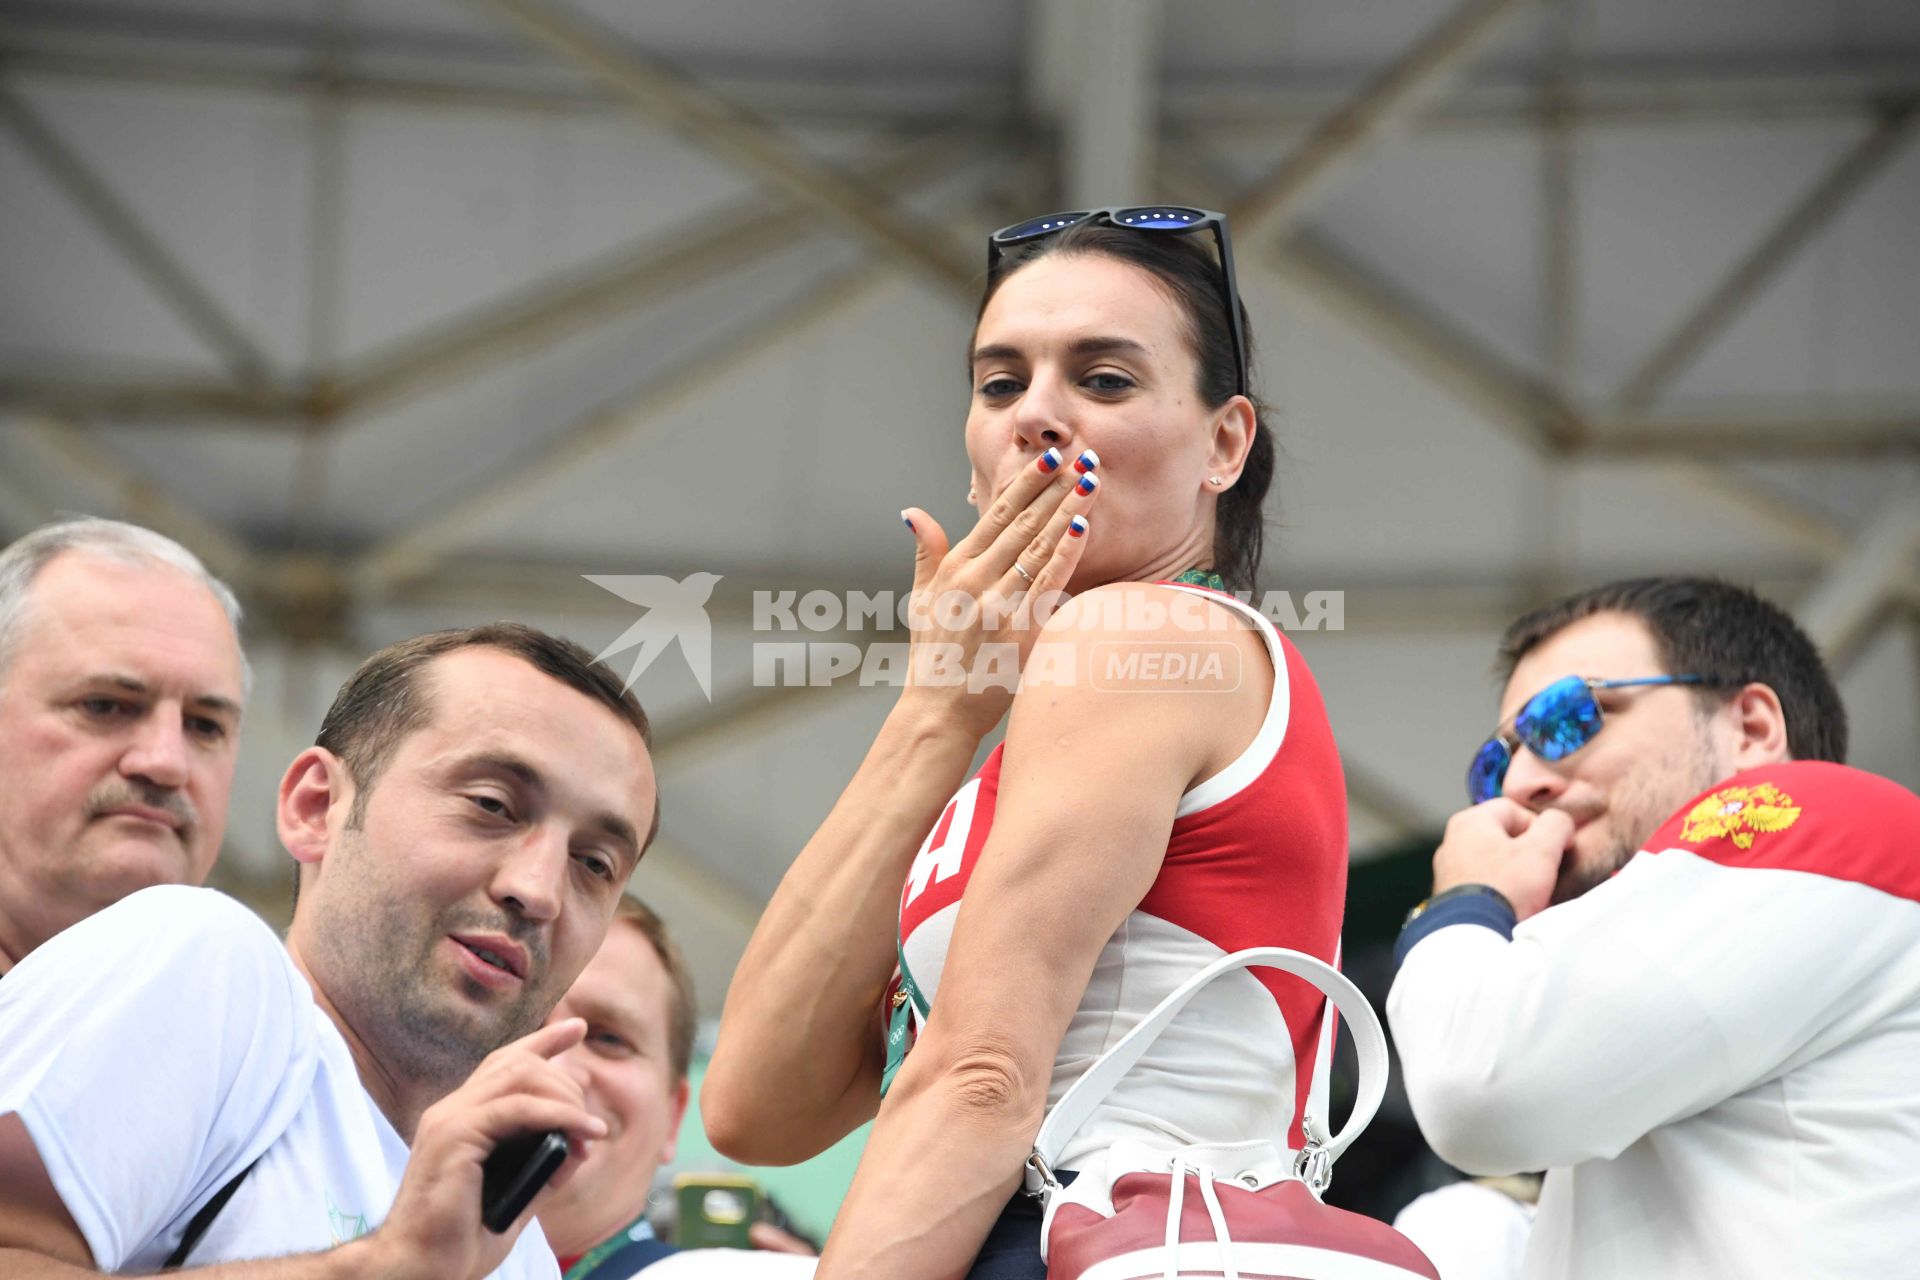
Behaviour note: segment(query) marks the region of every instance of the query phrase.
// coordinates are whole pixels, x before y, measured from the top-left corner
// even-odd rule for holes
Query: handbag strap
[[[1213,961],[1173,990],[1132,1030],[1090,1066],[1049,1112],[1036,1138],[1028,1178],[1031,1190],[1036,1177],[1046,1183],[1066,1144],[1197,992],[1222,975],[1255,966],[1277,969],[1303,979],[1320,991],[1349,1025],[1357,1050],[1359,1075],[1356,1101],[1346,1123],[1337,1134],[1327,1134],[1326,1119],[1309,1113],[1304,1120],[1308,1143],[1320,1176],[1371,1121],[1384,1097],[1387,1080],[1387,1045],[1378,1018],[1360,991],[1345,976],[1316,957],[1289,948],[1268,947],[1243,950]]]

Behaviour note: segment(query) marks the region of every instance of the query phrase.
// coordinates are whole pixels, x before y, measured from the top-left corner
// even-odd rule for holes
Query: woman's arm
[[[924,682],[906,689],[846,790],[793,864],[757,926],[728,993],[718,1042],[702,1088],[701,1109],[711,1142],[728,1156],[754,1163],[790,1163],[810,1157],[871,1117],[878,1106],[882,1034],[877,1012],[894,967],[899,900],[912,857],[965,774],[983,736],[1001,719],[1013,697],[1009,689]],[[1075,492],[1069,468],[1033,469],[1011,483],[951,553],[939,526],[921,511],[909,512],[917,544],[914,596],[924,602],[952,592],[1004,598],[1027,585],[1012,569],[1017,557],[1034,574],[1033,597],[1069,580],[1086,539],[1064,537],[1068,519],[1087,510],[1096,495]],[[912,633],[916,659],[940,646],[971,658],[986,643],[1021,644],[1021,617],[989,611],[960,630],[940,626],[941,610]]]
[[[1166,600],[1164,590],[1132,585],[1090,593],[1061,610],[1046,636],[1072,647],[1073,683],[1023,687],[1009,727],[993,828],[968,886],[928,1023],[888,1096],[819,1271],[821,1279],[928,1280],[963,1275],[1017,1182],[1042,1116],[1055,1054],[1101,950],[1158,876],[1181,793],[1237,756],[1258,732],[1270,683],[1248,678],[1236,694],[1209,690],[1194,683],[1103,678],[1115,653],[1213,639],[1233,645],[1248,672],[1268,670],[1260,637],[1237,626],[1204,638],[1172,628],[1080,628],[1086,610],[1122,601]]]
[[[892,941],[907,865],[944,804],[962,780],[979,740],[955,728],[939,707],[901,698],[848,787],[794,863],[756,928],[727,996],[718,1043],[702,1088],[701,1111],[711,1143],[723,1153],[749,1163],[784,1164],[808,1158],[871,1117],[879,1102],[880,1038],[876,1012],[895,963]]]

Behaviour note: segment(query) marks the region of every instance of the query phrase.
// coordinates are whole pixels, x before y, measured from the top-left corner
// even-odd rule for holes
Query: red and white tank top
[[[1162,584],[1203,595],[1241,614],[1261,633],[1274,666],[1274,687],[1264,723],[1243,755],[1181,796],[1161,870],[1144,898],[1105,945],[1055,1058],[1047,1102],[1052,1106],[1095,1058],[1111,1047],[1168,993],[1212,959],[1253,946],[1289,946],[1335,964],[1344,904],[1348,859],[1344,777],[1320,693],[1300,653],[1258,611],[1225,594],[1185,585]],[[1241,971],[1207,986],[1182,1012],[1066,1148],[1059,1167],[1088,1172],[1117,1137],[1182,1144],[1267,1137],[1297,1149],[1303,1142],[1298,1118],[1315,1086],[1323,1092],[1326,1059],[1320,994],[1297,979],[1267,971]],[[949,802],[913,862],[901,898],[899,930],[907,966],[932,1009],[961,901],[994,819],[1002,754],[999,747]]]

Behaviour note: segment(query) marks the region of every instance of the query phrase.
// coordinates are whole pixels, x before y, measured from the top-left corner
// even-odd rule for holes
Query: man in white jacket
[[[1894,783],[1844,766],[1845,713],[1814,648],[1787,616],[1746,591],[1711,580],[1673,578],[1611,583],[1518,620],[1501,646],[1508,675],[1495,734],[1475,758],[1468,785],[1476,804],[1453,817],[1435,859],[1434,895],[1408,918],[1388,1008],[1416,1118],[1438,1154],[1474,1174],[1548,1169],[1524,1275],[1585,1280],[1734,1276],[1853,1277],[1909,1274],[1920,1250],[1920,902],[1920,798]]]

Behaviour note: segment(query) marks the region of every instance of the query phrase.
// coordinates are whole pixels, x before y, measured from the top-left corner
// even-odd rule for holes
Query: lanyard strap
[[[901,977],[901,990],[905,991],[920,1022],[924,1024],[930,1009],[930,1003],[913,977],[905,957],[903,940],[896,938],[897,962]]]
[[[913,977],[905,957],[903,941],[896,934],[896,953],[901,982],[893,998],[893,1007],[890,1013],[886,1045],[887,1051],[880,1087],[881,1098],[886,1096],[903,1063],[908,1050],[911,1021],[915,1018],[923,1025],[930,1010],[929,1002]]]
[[[1194,568],[1183,572],[1170,579],[1171,582],[1202,587],[1225,593],[1227,589],[1223,578],[1217,573],[1209,570]]]

